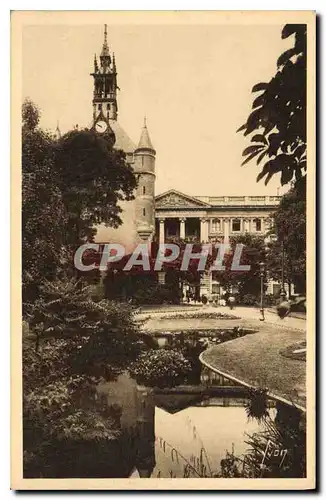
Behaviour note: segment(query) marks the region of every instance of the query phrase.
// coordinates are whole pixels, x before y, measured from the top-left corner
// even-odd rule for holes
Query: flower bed
[[[185,311],[184,313],[181,312],[176,314],[172,314],[167,317],[170,319],[203,319],[201,318],[210,319],[223,319],[227,320],[240,319],[240,317],[233,315],[228,314],[219,312],[208,312],[210,313],[203,311],[193,312],[189,313]]]
[[[291,345],[284,348],[279,351],[282,356],[292,359],[302,361],[306,361],[306,341],[305,341],[294,344],[291,344]]]
[[[215,339],[221,341],[230,340],[241,337],[248,334],[252,334],[257,332],[257,330],[250,328],[245,328],[238,326],[231,328],[197,329],[192,329],[172,331],[152,331],[154,332],[146,331],[147,335],[151,335],[151,337],[156,338],[160,338],[165,337],[169,339],[182,337],[187,339],[194,338],[202,339],[209,338],[210,340]]]

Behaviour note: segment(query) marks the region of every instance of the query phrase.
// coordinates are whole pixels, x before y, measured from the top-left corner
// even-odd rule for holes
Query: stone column
[[[255,231],[255,224],[254,222],[255,218],[251,218],[250,221],[250,227],[251,231],[249,232],[254,233]]]
[[[200,242],[202,242],[203,240],[204,243],[208,242],[208,219],[204,218],[201,218],[200,221]]]
[[[159,219],[159,243],[164,244],[165,238],[165,219]]]
[[[185,239],[185,223],[186,219],[185,218],[181,218],[179,219],[180,221],[180,239]]]
[[[229,244],[230,225],[230,218],[224,218],[223,220],[224,238],[224,242],[225,244]]]

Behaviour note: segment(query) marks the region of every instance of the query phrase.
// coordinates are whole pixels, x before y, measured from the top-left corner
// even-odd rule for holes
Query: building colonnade
[[[200,242],[207,243],[214,240],[214,237],[223,239],[225,243],[229,243],[229,236],[236,236],[237,234],[250,233],[259,235],[263,235],[269,230],[271,221],[268,217],[250,216],[241,217],[220,216],[216,217],[199,217],[199,231],[198,238]],[[159,232],[158,239],[159,243],[165,243],[166,237],[166,232],[168,220],[178,221],[179,227],[179,231],[177,235],[181,239],[186,239],[189,235],[186,230],[186,225],[187,219],[194,219],[191,217],[163,217],[159,216],[157,218],[159,222]]]

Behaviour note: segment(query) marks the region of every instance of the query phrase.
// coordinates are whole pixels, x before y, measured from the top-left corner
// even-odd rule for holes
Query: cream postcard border
[[[316,16],[314,11],[12,11],[11,16],[11,488],[15,490],[292,490],[313,489],[315,485],[315,345],[315,234],[316,226],[315,191],[316,151],[315,138],[316,94],[315,90],[316,82]],[[21,134],[22,74],[22,30],[25,25],[69,24],[73,25],[96,24],[102,25],[104,16],[112,24],[130,24],[159,25],[166,24],[253,25],[297,23],[307,24],[307,137],[308,150],[307,215],[307,423],[307,478],[300,479],[133,479],[24,479],[22,467],[22,363],[21,272]]]

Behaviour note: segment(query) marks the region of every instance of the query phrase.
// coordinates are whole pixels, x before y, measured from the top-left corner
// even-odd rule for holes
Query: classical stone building
[[[93,74],[94,81],[93,106],[93,126],[97,133],[112,136],[115,148],[123,150],[129,163],[133,168],[138,178],[138,186],[135,193],[135,200],[121,204],[123,224],[118,230],[99,226],[96,241],[102,243],[117,242],[123,244],[130,252],[140,243],[156,240],[161,243],[181,239],[191,242],[228,242],[230,237],[248,232],[252,234],[264,236],[270,227],[271,222],[270,217],[280,200],[281,196],[252,196],[244,194],[243,196],[193,196],[173,190],[155,196],[155,164],[156,152],[151,140],[145,119],[137,147],[122,127],[118,120],[117,87],[117,68],[114,54],[111,56],[107,41],[107,28],[105,24],[103,47],[98,61],[95,55]],[[200,285],[201,293],[210,294],[219,291],[218,283],[214,283],[211,276],[205,276]]]
[[[271,222],[270,215],[279,202],[279,196],[222,196],[218,197],[198,196],[194,197],[174,190],[156,196],[155,201],[156,234],[160,236],[158,241],[163,242],[172,237],[176,237],[191,241],[192,239],[203,242],[223,242],[228,243],[230,236],[238,235],[246,232],[258,235],[263,235],[269,230]]]
[[[221,196],[217,197],[201,196],[192,196],[173,190],[156,196],[155,203],[156,237],[160,243],[168,242],[179,238],[189,242],[194,241],[199,241],[203,243],[229,243],[230,237],[248,233],[258,236],[263,236],[267,240],[266,234],[271,226],[271,214],[280,201],[280,196]],[[200,292],[209,296],[222,293],[218,282],[214,281],[212,274],[207,274],[201,279]],[[279,293],[279,285],[270,281],[268,288],[269,293]]]

